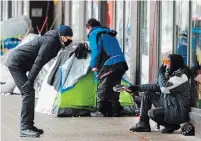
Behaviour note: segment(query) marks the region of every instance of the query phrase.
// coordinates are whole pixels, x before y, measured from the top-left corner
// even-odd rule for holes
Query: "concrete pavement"
[[[1,141],[200,141],[200,139],[193,137],[186,137],[182,135],[177,132],[173,134],[167,135],[161,134],[160,131],[155,131],[153,121],[151,124],[153,132],[147,133],[134,133],[129,131],[129,128],[137,123],[138,119],[137,117],[129,117],[107,118],[78,117],[74,118],[71,117],[67,118],[56,118],[52,116],[47,115],[38,113],[35,114],[35,123],[37,127],[44,129],[45,134],[38,138],[19,138],[19,121],[20,117],[19,114],[20,110],[21,100],[20,96],[11,95],[9,96],[1,96]]]

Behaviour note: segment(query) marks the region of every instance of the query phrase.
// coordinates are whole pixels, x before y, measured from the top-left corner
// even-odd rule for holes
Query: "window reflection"
[[[73,40],[78,40],[79,38],[79,14],[77,13],[80,13],[79,8],[80,8],[80,4],[79,1],[72,1],[72,23],[71,27],[73,31]]]
[[[176,1],[176,10],[177,8],[176,15],[177,19],[176,20],[176,25],[177,41],[177,46],[176,53],[181,55],[184,59],[185,64],[187,64],[187,44],[188,46],[187,40],[188,34],[187,36],[188,32],[187,34],[188,27],[188,23],[189,19],[188,21],[189,5],[189,1],[185,1],[179,0],[180,1]]]
[[[114,20],[115,16],[114,9],[115,5],[115,1],[107,1],[107,18],[106,16],[107,20],[107,25],[106,23],[107,27],[109,27],[110,29],[114,29],[114,22],[115,18]]]
[[[125,49],[123,50],[125,50],[124,54],[128,65],[129,69],[126,73],[128,75],[129,79],[131,79],[130,76],[131,74],[130,69],[131,59],[130,61],[131,55],[131,37],[130,39],[131,35],[131,1],[126,1],[125,10],[125,19],[126,17],[125,21],[126,19],[125,24],[125,41],[124,39],[125,45]]]
[[[93,1],[93,18],[94,18],[98,20],[100,19],[99,14],[99,1]]]
[[[140,78],[141,84],[148,83],[149,81],[149,46],[149,14],[147,13],[150,13],[149,4],[151,3],[148,1],[141,1],[140,12],[140,62],[141,67]]]
[[[160,58],[166,57],[165,58],[171,53],[172,53],[173,45],[173,1],[162,1],[162,22],[161,20],[162,27],[161,36],[162,34],[161,39],[162,37],[161,46],[161,55],[160,53],[161,57]],[[161,62],[162,59],[158,60]]]
[[[191,61],[192,63],[192,77],[193,75],[192,82],[192,94],[195,105],[192,106],[197,106],[201,109],[201,10],[200,12],[201,6],[201,2],[199,1],[192,1],[192,53],[191,51],[192,55]],[[196,104],[196,99],[198,99],[197,105]]]
[[[92,9],[92,1],[87,1],[86,3],[87,7],[86,10],[87,8],[86,15],[86,21],[91,18],[92,18],[92,12],[93,14]]]
[[[120,46],[122,49],[123,51],[123,1],[116,1],[116,11],[115,9],[116,13],[116,24],[117,38],[119,42]]]

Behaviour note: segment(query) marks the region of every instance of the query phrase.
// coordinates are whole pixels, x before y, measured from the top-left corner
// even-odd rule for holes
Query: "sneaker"
[[[32,137],[33,138],[40,137],[40,134],[39,133],[34,131],[35,130],[30,129],[26,129],[24,130],[20,130],[20,137]]]
[[[172,133],[176,130],[180,129],[180,125],[174,125],[176,126],[166,127],[164,129],[163,128],[161,133],[168,134],[168,133]]]
[[[101,112],[97,111],[96,112],[92,112],[90,113],[91,117],[105,117],[106,115]]]
[[[33,126],[32,129],[34,131],[40,133],[38,134],[43,134],[44,133],[43,129],[38,129],[37,127]]]
[[[136,124],[137,125],[131,128],[130,127],[130,131],[135,132],[151,132],[151,129],[149,123],[141,122],[139,122]]]
[[[158,130],[156,131],[160,130],[160,124],[156,123],[155,128],[155,130]]]

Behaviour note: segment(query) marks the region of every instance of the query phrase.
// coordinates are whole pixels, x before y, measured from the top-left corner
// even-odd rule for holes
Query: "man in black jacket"
[[[27,137],[38,137],[43,133],[43,129],[39,129],[34,126],[34,116],[35,98],[34,81],[42,67],[47,63],[53,58],[56,57],[57,54],[61,48],[69,45],[72,41],[73,32],[71,28],[69,26],[61,25],[59,29],[57,30],[53,30],[49,31],[42,36],[35,39],[19,47],[18,47],[11,52],[6,61],[5,64],[8,68],[14,80],[22,95],[22,106],[21,110],[20,131],[20,136]],[[29,72],[27,77],[26,73]]]
[[[132,93],[137,91],[144,92],[141,102],[140,115],[140,121],[133,127],[130,130],[134,132],[150,132],[151,130],[149,122],[149,118],[150,118],[159,124],[165,127],[162,131],[162,133],[172,133],[180,128],[180,124],[181,124],[187,121],[191,103],[189,79],[190,75],[190,71],[188,67],[184,66],[183,58],[180,55],[172,54],[169,57],[169,65],[162,65],[159,70],[158,80],[158,84],[145,84],[129,86],[129,87],[125,86],[124,89],[125,90]],[[152,103],[156,107],[151,110]]]

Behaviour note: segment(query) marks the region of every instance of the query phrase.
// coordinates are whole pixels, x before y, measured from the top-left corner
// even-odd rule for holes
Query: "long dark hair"
[[[88,20],[86,24],[86,28],[92,27],[93,28],[94,27],[101,26],[100,22],[97,20],[93,18],[92,18]]]

